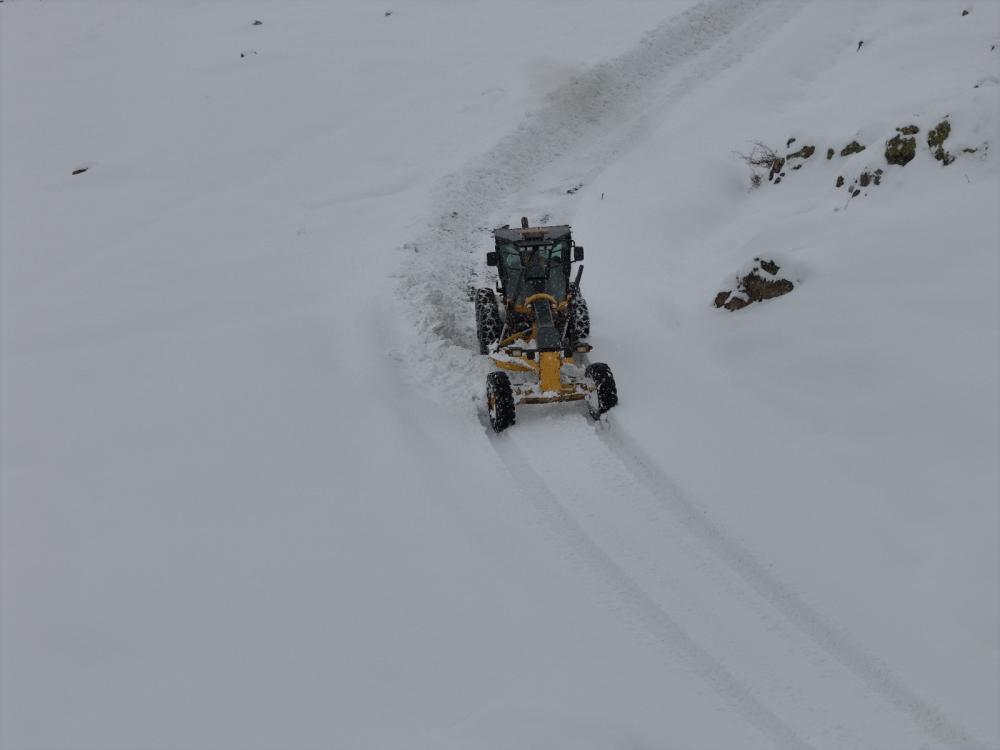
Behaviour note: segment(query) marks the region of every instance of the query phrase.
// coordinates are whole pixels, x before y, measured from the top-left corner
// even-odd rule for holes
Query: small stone
[[[835,150],[832,148],[828,148],[827,153],[827,160],[831,160],[835,154]]]
[[[844,177],[842,176],[838,176],[836,183],[836,187],[839,188],[843,186],[845,182]]]
[[[791,144],[795,142],[797,138],[791,137],[787,140],[786,144],[786,148],[791,146]]]
[[[965,153],[975,153],[979,150],[976,148],[970,147],[966,147],[961,150]]]
[[[797,170],[801,169],[803,165],[802,164],[798,164],[792,167],[793,170]]]
[[[84,173],[88,171],[89,167],[83,167],[73,170],[71,174],[74,176],[77,175]]]
[[[967,9],[963,9],[962,13],[961,14],[963,17],[969,15],[970,11]]]
[[[954,162],[956,157],[943,149],[943,147],[939,147],[934,153],[935,159],[942,162],[942,166],[947,166]]]
[[[855,189],[852,193],[852,197],[857,197],[859,194],[860,196],[861,190],[859,189]]]
[[[717,294],[714,301],[714,306],[717,308],[721,308],[726,302],[731,295],[731,291],[722,291]]]
[[[758,257],[757,261],[761,263],[760,264],[761,268],[767,272],[772,275],[776,275],[781,268],[772,260],[760,260]]]
[[[258,26],[262,25],[262,21],[261,21],[258,19],[257,19],[253,21],[252,25],[254,26]]]

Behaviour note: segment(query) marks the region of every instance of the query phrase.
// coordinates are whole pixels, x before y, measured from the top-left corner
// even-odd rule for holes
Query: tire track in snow
[[[620,430],[601,430],[597,437],[662,507],[720,560],[746,582],[748,586],[825,652],[857,677],[877,695],[908,716],[922,731],[936,740],[957,750],[990,750],[986,746],[949,719],[941,710],[925,702],[899,680],[886,665],[864,651],[844,629],[836,625],[807,603],[685,495],[642,447]]]
[[[654,638],[680,657],[683,662],[717,692],[726,703],[750,724],[766,736],[779,748],[806,750],[813,748],[774,713],[757,699],[752,690],[741,682],[673,620],[602,548],[587,532],[547,485],[542,477],[508,436],[494,436],[488,432],[488,437],[525,497],[529,498],[538,511],[565,542],[571,554],[591,569],[611,593]]]

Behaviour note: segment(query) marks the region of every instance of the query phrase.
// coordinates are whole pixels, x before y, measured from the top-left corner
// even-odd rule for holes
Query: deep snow
[[[998,662],[1000,379],[998,107],[1000,4],[936,2],[430,2],[383,8],[367,3],[64,3],[6,0],[0,8],[0,745],[5,748],[620,747],[1000,748]],[[578,405],[519,408],[517,426],[497,437],[484,428],[481,393],[488,364],[475,353],[468,285],[488,283],[488,228],[521,217],[570,223],[588,253],[583,283],[593,318],[593,356],[615,368],[622,404],[597,426]],[[714,294],[758,254],[775,258],[798,283],[792,294],[733,313],[712,308]],[[751,189],[748,167],[733,155],[758,139],[780,148],[790,136],[818,152],[780,184]],[[919,125],[917,158],[905,167],[885,167],[881,144],[908,123]],[[957,162],[942,168],[922,140],[947,115]],[[850,201],[834,180],[882,166],[883,184]],[[868,149],[826,161],[825,149],[859,139]]]

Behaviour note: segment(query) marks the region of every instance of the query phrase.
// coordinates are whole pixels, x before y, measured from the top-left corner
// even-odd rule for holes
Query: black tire
[[[594,384],[595,390],[587,400],[588,408],[592,417],[596,420],[603,414],[618,404],[618,398],[615,380],[610,367],[604,363],[593,363],[585,369],[585,374]]]
[[[569,336],[573,344],[590,336],[590,321],[589,312],[586,301],[582,296],[577,296],[570,306],[569,313],[570,319]]]
[[[477,338],[479,342],[480,354],[487,354],[489,346],[497,342],[502,331],[502,322],[497,301],[493,290],[486,288],[476,290],[475,297],[476,327]]]
[[[505,372],[493,372],[488,374],[486,391],[487,405],[491,427],[498,434],[516,422],[514,398],[509,378]]]

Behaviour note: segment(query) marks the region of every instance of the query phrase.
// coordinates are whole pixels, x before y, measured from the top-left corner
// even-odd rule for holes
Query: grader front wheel
[[[513,393],[509,378],[505,372],[492,372],[487,375],[486,399],[490,423],[493,430],[499,433],[515,423],[515,405]]]
[[[586,368],[585,376],[591,380],[594,386],[594,390],[587,399],[588,408],[593,419],[598,420],[602,414],[617,405],[618,398],[615,380],[610,367],[604,363],[593,363]]]

